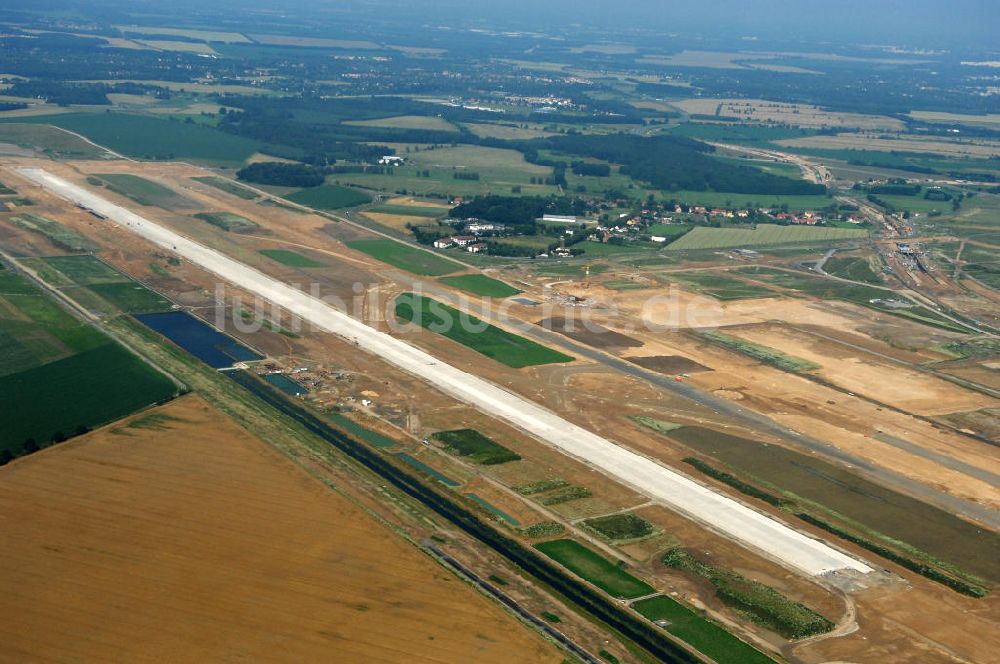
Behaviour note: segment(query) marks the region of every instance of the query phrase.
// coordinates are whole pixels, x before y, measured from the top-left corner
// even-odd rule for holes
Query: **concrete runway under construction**
[[[425,381],[445,393],[521,429],[545,443],[711,529],[798,572],[812,576],[841,571],[865,574],[873,570],[869,565],[813,537],[696,482],[658,462],[624,448],[577,425],[527,399],[448,364],[405,342],[371,327],[319,299],[151,221],[88,190],[41,169],[19,169],[20,174],[67,201],[93,211],[163,249],[176,254],[231,283],[253,293],[328,332],[354,342],[361,349]]]

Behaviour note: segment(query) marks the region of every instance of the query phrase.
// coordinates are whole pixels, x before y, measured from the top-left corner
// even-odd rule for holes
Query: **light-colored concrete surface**
[[[843,569],[868,574],[872,567],[773,518],[698,483],[654,461],[618,445],[572,423],[530,401],[474,375],[466,373],[405,342],[370,327],[317,298],[150,221],[94,193],[40,169],[22,169],[18,172],[60,197],[93,210],[160,247],[172,251],[224,279],[258,295],[326,331],[355,342],[358,347],[411,374],[421,378],[442,391],[518,427],[546,443],[708,527],[799,572],[814,576]]]

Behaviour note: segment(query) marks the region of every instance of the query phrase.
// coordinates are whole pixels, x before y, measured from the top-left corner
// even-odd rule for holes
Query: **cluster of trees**
[[[260,184],[294,187],[316,187],[324,182],[328,169],[305,164],[278,162],[259,162],[248,165],[236,172],[237,178],[244,181]]]
[[[608,177],[610,174],[610,166],[607,164],[593,163],[576,160],[571,163],[572,172],[577,175],[582,176]]]
[[[7,89],[6,94],[12,96],[43,99],[50,103],[64,106],[72,104],[101,105],[111,105],[107,95],[110,90],[110,86],[103,84],[80,84],[41,80],[17,80],[11,87]]]
[[[530,141],[524,145],[526,159],[537,159],[538,150],[548,150],[566,154],[583,156],[620,164],[621,172],[648,183],[657,188],[673,191],[684,190],[779,195],[826,194],[825,186],[770,174],[748,166],[726,163],[708,155],[714,149],[707,144],[683,137],[669,136],[644,137],[628,134],[596,135],[569,134]]]
[[[866,186],[859,183],[854,185],[854,189],[867,191],[872,194],[881,195],[915,196],[922,191],[922,187],[918,184],[909,184],[904,180],[898,179],[894,179],[882,184],[878,184]]]
[[[546,214],[582,216],[588,209],[587,202],[579,198],[567,197],[518,197],[495,195],[486,195],[458,205],[449,212],[450,217],[458,219],[475,218],[516,227],[517,232],[534,235],[537,231],[535,221]]]
[[[456,171],[453,174],[453,179],[457,180],[472,181],[480,181],[480,175],[478,172]]]

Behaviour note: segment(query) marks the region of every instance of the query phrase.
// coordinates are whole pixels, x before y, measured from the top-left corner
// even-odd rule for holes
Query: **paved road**
[[[328,332],[354,342],[357,347],[436,387],[440,391],[513,425],[562,452],[730,538],[798,572],[813,576],[846,569],[863,574],[873,570],[869,565],[813,537],[695,481],[650,458],[620,446],[566,420],[534,402],[448,364],[422,350],[351,317],[326,302],[151,221],[92,192],[40,169],[21,169],[20,174],[66,200],[103,214],[107,219],[157,245],[179,255],[223,279],[241,287]],[[719,407],[733,407],[720,401]]]

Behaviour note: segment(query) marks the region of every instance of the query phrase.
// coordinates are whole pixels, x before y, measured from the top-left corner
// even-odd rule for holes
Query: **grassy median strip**
[[[430,298],[410,293],[404,293],[395,300],[395,313],[399,319],[420,325],[513,368],[553,363],[571,362],[574,358],[484,322],[471,315],[459,311]]]

